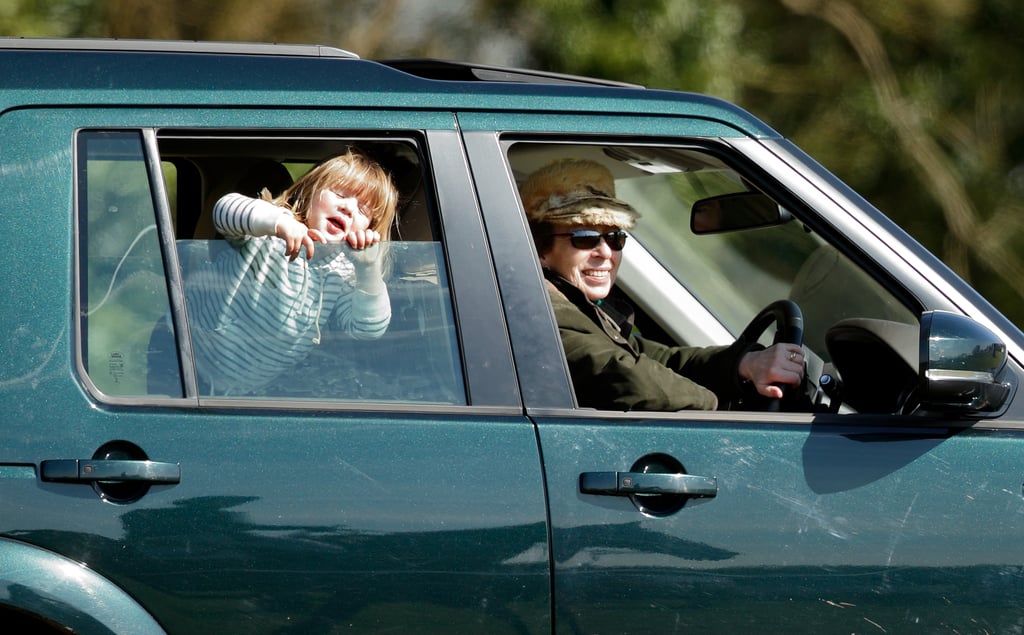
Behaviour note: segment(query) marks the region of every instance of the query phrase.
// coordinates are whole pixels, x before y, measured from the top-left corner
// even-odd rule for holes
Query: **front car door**
[[[782,140],[744,138],[710,120],[602,119],[604,137],[579,128],[578,118],[508,116],[504,135],[489,132],[469,113],[459,115],[474,172],[490,176],[477,181],[489,231],[502,231],[493,248],[500,277],[524,398],[539,429],[550,502],[557,632],[891,632],[904,630],[1002,632],[1019,628],[1024,572],[1020,445],[1024,444],[1023,408],[1013,394],[1019,374],[1020,334],[949,278],[950,274],[891,224]],[[609,412],[576,408],[554,327],[523,317],[545,311],[546,298],[530,240],[511,246],[508,237],[526,224],[514,187],[533,169],[563,156],[603,161],[617,176],[617,193],[643,214],[626,248],[618,286],[638,309],[641,332],[679,346],[730,343],[762,307],[776,300],[791,299],[803,308],[809,384],[801,393],[805,401],[772,413],[746,403],[715,412]],[[991,342],[1008,346],[1012,357],[995,382],[1006,399],[980,409],[949,414],[921,406],[918,379],[919,332],[933,310],[965,313],[1000,333]],[[752,196],[769,199],[792,220],[743,231],[694,234],[689,216],[696,201]]]

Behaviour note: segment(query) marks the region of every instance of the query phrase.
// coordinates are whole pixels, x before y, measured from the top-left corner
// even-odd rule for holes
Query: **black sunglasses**
[[[627,238],[627,233],[622,230],[616,230],[604,233],[593,230],[573,230],[575,231],[562,233],[553,233],[552,236],[569,236],[572,246],[578,249],[585,250],[593,249],[597,247],[602,238],[612,251],[619,251],[623,249]]]

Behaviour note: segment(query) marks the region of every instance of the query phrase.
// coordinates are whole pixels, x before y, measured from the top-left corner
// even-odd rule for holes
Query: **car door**
[[[87,631],[98,623],[116,632],[219,632],[439,631],[538,632],[550,631],[546,512],[535,431],[522,410],[477,207],[450,114],[323,110],[118,108],[25,109],[0,116],[4,208],[18,223],[5,223],[8,245],[24,244],[32,255],[5,248],[5,343],[0,449],[0,559],[23,565],[0,572],[7,595],[0,603]],[[209,393],[197,379],[187,290],[197,283],[189,272],[224,243],[197,230],[218,181],[257,155],[302,168],[350,145],[399,150],[414,184],[402,192],[405,217],[390,246],[391,328],[368,346],[331,338],[271,390],[244,396]],[[89,593],[78,592],[81,567],[95,578]],[[130,604],[137,613],[110,609]]]
[[[869,632],[926,631],[997,632],[1019,629],[1024,557],[1020,451],[1023,440],[1021,406],[1011,397],[1021,367],[1011,358],[996,384],[1009,398],[990,409],[965,415],[911,407],[900,372],[917,378],[918,368],[870,338],[844,339],[843,324],[886,324],[912,333],[912,350],[925,362],[941,337],[918,339],[936,309],[961,311],[984,301],[946,291],[962,285],[895,227],[811,163],[773,141],[731,140],[735,132],[708,129],[712,121],[603,119],[605,137],[578,128],[576,119],[507,117],[504,135],[486,131],[469,112],[460,116],[474,173],[490,176],[477,181],[498,268],[524,398],[540,435],[551,518],[557,632],[650,633],[683,632]],[[634,185],[624,177],[617,180],[618,194],[642,213],[624,254],[619,283],[648,320],[641,329],[677,344],[704,345],[729,343],[768,300],[796,298],[805,305],[808,406],[772,412],[745,403],[714,412],[646,413],[577,408],[545,293],[515,186],[533,168],[557,156],[596,159],[639,182],[670,172],[671,187]],[[706,197],[736,190],[770,197],[799,222],[709,240],[690,231],[690,204],[700,187]],[[825,376],[845,379],[843,393],[831,393]],[[1019,350],[1019,339],[1003,343],[989,333],[993,346]],[[980,311],[975,319],[994,322]],[[546,135],[529,134],[542,125]]]

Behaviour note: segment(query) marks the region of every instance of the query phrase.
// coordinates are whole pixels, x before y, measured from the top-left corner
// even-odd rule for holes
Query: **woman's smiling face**
[[[342,242],[351,231],[366,230],[369,226],[370,220],[362,211],[358,200],[354,197],[347,197],[337,192],[330,190],[322,190],[315,198],[306,217],[306,223],[308,227],[319,231],[327,242]]]
[[[568,235],[554,235],[551,249],[540,257],[541,265],[557,273],[581,290],[589,300],[594,301],[607,297],[613,287],[623,252],[611,249],[603,238],[593,249],[580,249],[573,246]],[[618,229],[617,227],[597,225],[556,225],[557,234],[570,232],[574,230],[593,230],[602,234]]]

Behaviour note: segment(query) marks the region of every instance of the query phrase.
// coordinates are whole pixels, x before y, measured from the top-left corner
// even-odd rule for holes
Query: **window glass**
[[[464,404],[466,400],[446,268],[425,170],[415,140],[332,139],[240,139],[166,134],[159,139],[162,160],[174,162],[178,174],[175,230],[200,396],[246,399],[284,399]],[[364,253],[342,244],[315,244],[313,261],[303,255],[291,262],[284,254],[284,242],[276,237],[226,232],[214,222],[214,206],[225,194],[277,197],[327,159],[344,154],[350,147],[358,150],[383,167],[398,191],[397,219],[387,239],[379,248],[385,293],[368,294],[358,289],[357,268]],[[253,205],[242,201],[238,218],[256,218]],[[193,171],[199,178],[182,179]]]
[[[689,212],[680,228],[679,209],[690,211],[695,202],[715,195],[716,189],[704,187],[706,180],[722,186],[721,175],[702,180],[700,175],[670,174],[656,177],[657,184],[641,179],[624,180],[621,187],[624,196],[636,200],[647,213],[633,235],[736,336],[758,311],[777,299],[792,299],[802,308],[805,326],[805,344],[825,360],[829,357],[824,341],[826,329],[843,318],[862,317],[892,320],[916,325],[915,315],[901,304],[874,279],[795,217],[787,222],[750,229],[697,235],[689,227]],[[722,187],[717,194],[735,194],[749,191],[733,179],[731,191]]]
[[[629,234],[673,279],[690,291],[733,336],[738,335],[758,311],[778,299],[791,298],[802,307],[805,321],[805,344],[826,361],[828,357],[823,338],[828,327],[846,317],[869,317],[916,324],[916,316],[848,258],[798,219],[799,210],[788,210],[755,189],[744,175],[706,151],[690,148],[517,143],[509,149],[509,161],[519,182],[535,169],[561,158],[593,159],[609,167],[615,178],[616,195],[636,208],[641,216]],[[692,210],[698,201],[723,201],[734,220],[740,203],[767,201],[773,211],[789,221],[697,234],[691,227]],[[655,298],[630,298],[650,315],[652,325],[670,331],[676,308]],[[631,258],[628,248],[623,258]],[[633,275],[654,274],[642,271]]]
[[[78,174],[80,279],[80,322],[83,365],[95,387],[107,395],[122,397],[147,395],[149,346],[156,325],[168,313],[169,303],[149,178],[144,160],[141,135],[137,133],[113,132],[87,132],[79,136],[79,169]],[[180,385],[176,358],[171,365],[161,370]]]
[[[768,175],[740,170],[712,150],[691,146],[658,146],[520,142],[508,144],[508,159],[521,193],[553,292],[551,298],[578,404],[589,409],[671,411],[695,407],[737,410],[779,409],[803,412],[902,412],[909,405],[918,380],[919,329],[916,315],[897,286],[857,265],[863,257],[852,244],[830,241],[815,228],[827,227],[826,220],[770,182]],[[781,400],[771,400],[740,381],[729,351],[696,351],[672,347],[730,345],[751,325],[757,328],[745,335],[771,347],[778,335],[774,319],[789,325],[781,340],[789,343],[802,336],[802,352],[790,349],[788,367],[798,358],[804,369],[802,384],[786,389]],[[777,310],[772,320],[754,319],[770,305]],[[666,368],[693,381],[687,383],[665,372]],[[627,241],[611,228],[627,228]],[[527,178],[541,168],[538,178]]]

